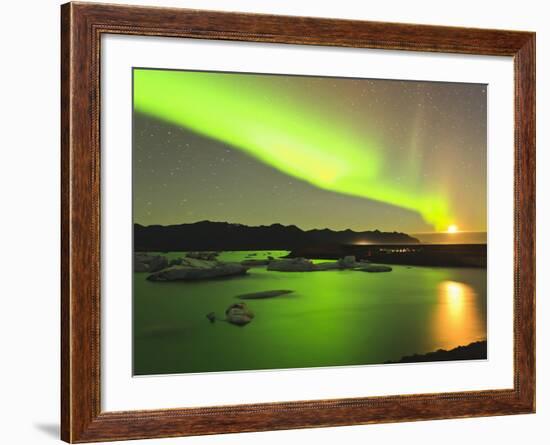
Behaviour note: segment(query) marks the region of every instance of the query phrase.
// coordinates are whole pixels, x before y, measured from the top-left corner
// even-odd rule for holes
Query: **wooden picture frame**
[[[71,443],[330,426],[528,413],[535,412],[535,33],[524,32],[310,18],[82,3],[67,3],[61,7],[61,97],[62,197],[61,352],[61,437]],[[294,44],[508,56],[514,57],[515,95],[514,336],[514,389],[357,398],[124,412],[102,412],[100,401],[100,304],[100,89],[100,39],[103,34],[159,36]]]

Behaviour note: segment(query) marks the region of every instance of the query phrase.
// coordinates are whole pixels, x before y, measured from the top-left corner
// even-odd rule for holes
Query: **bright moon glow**
[[[448,233],[456,233],[458,230],[457,226],[455,225],[450,225],[447,230]]]
[[[364,136],[346,122],[327,118],[311,106],[282,94],[262,81],[262,76],[248,75],[245,88],[239,81],[244,75],[196,72],[135,69],[134,74],[134,107],[136,111],[191,130],[199,134],[227,144],[286,174],[325,190],[382,202],[417,212],[437,230],[445,230],[451,219],[448,198],[440,189],[423,189],[402,183],[391,168],[392,160],[387,149],[377,143],[375,135]]]

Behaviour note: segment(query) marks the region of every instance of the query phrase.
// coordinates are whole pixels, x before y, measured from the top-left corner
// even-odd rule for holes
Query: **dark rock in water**
[[[345,256],[345,257],[338,260],[338,265],[339,263],[340,268],[353,268],[358,266],[360,264],[356,262],[356,260],[355,256],[351,255],[349,256]]]
[[[300,272],[311,271],[315,270],[315,266],[310,260],[303,258],[292,258],[290,259],[280,259],[272,261],[267,265],[267,270],[275,271],[296,272]]]
[[[199,280],[247,274],[248,268],[238,263],[211,261],[202,260],[191,258],[183,258],[181,264],[169,267],[149,275],[147,279],[153,281],[179,281],[177,280],[190,281]]]
[[[314,265],[314,269],[312,270],[319,271],[335,270],[339,270],[342,268],[338,262],[332,261],[334,262],[328,262],[318,263]]]
[[[236,303],[229,306],[225,312],[226,316],[226,321],[239,326],[243,326],[249,323],[254,318],[254,314],[248,307],[245,303]]]
[[[244,299],[260,299],[271,298],[292,293],[294,291],[290,290],[272,290],[268,291],[265,291],[238,295],[237,298]]]
[[[216,316],[214,312],[211,312],[207,314],[206,317],[211,323],[214,323],[216,320]]]
[[[183,258],[180,257],[170,260],[168,266],[181,265],[183,262]]]
[[[316,270],[329,270],[354,269],[358,267],[363,266],[363,263],[357,262],[355,256],[351,255],[340,259],[335,262],[330,262],[318,263],[314,265]]]
[[[362,267],[355,270],[361,271],[374,273],[383,272],[388,272],[392,271],[392,268],[388,266],[382,265],[374,265],[373,264],[366,266],[362,266]]]
[[[149,266],[151,272],[155,272],[163,269],[167,267],[168,267],[168,261],[166,257],[162,256],[157,256],[151,261]]]
[[[159,255],[153,255],[145,253],[134,253],[134,272],[155,272],[168,267],[168,261],[166,257]]]
[[[297,258],[286,258],[270,261],[268,265],[267,270],[291,272],[329,271],[330,270],[353,269],[361,266],[365,266],[364,264],[357,262],[354,256],[347,256],[335,262],[326,262],[314,264],[311,260],[299,257]]]
[[[218,252],[199,251],[201,252],[188,252],[186,253],[186,257],[191,258],[202,260],[210,261],[214,261],[219,256],[219,252]]]
[[[258,259],[246,259],[240,262],[240,264],[247,267],[264,266],[268,265],[270,261],[268,259],[264,260]]]

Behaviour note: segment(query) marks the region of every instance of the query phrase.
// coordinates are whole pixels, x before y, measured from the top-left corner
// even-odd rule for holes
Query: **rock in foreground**
[[[244,299],[260,299],[271,298],[292,293],[294,291],[290,290],[272,290],[268,291],[265,291],[238,295],[237,298]]]
[[[229,306],[225,312],[226,316],[226,321],[239,326],[243,326],[249,323],[254,318],[254,314],[248,307],[245,303],[236,303]]]
[[[440,349],[436,351],[423,354],[416,354],[402,357],[401,360],[385,362],[388,363],[406,363],[425,362],[446,361],[469,360],[487,360],[487,340],[482,340],[463,346],[459,346],[453,349],[447,350]]]
[[[191,258],[184,258],[181,264],[172,266],[159,271],[148,276],[147,280],[156,281],[191,281],[216,278],[233,276],[246,274],[248,268],[238,263],[234,263],[213,261],[200,260]]]

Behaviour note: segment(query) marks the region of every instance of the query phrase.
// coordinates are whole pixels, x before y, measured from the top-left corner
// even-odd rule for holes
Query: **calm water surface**
[[[134,371],[136,375],[155,374],[376,364],[413,354],[452,348],[486,338],[486,269],[392,266],[394,271],[387,273],[368,273],[348,270],[312,272],[285,272],[267,271],[265,267],[251,268],[246,276],[198,282],[149,282],[146,273],[134,273]],[[243,328],[219,321],[211,324],[205,316],[211,311],[223,318],[225,309],[231,304],[239,301],[237,294],[289,288],[294,293],[270,299],[245,301],[255,314],[254,320]],[[223,252],[218,259],[223,261],[240,261],[252,252]],[[168,253],[167,257],[172,258],[185,255],[181,253]],[[255,258],[265,257],[268,252],[256,252]],[[276,258],[287,253],[271,251]]]

